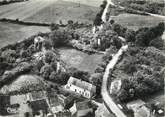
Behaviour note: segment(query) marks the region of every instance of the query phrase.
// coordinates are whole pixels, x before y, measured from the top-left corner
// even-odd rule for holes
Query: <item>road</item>
[[[32,0],[24,2],[9,4],[11,5],[6,5],[0,6],[0,18],[15,19],[23,20],[33,15],[41,10],[46,7],[52,4],[52,3],[58,1],[56,0]]]
[[[122,48],[117,52],[118,53],[114,55],[112,59],[107,66],[103,77],[102,88],[102,89],[101,93],[104,101],[110,110],[118,117],[128,117],[121,111],[123,110],[120,110],[116,103],[115,103],[109,94],[109,90],[107,89],[108,85],[108,80],[110,72],[110,70],[112,70],[114,68],[120,57],[123,53],[123,52],[127,50],[128,46],[126,45],[124,46],[120,47]]]

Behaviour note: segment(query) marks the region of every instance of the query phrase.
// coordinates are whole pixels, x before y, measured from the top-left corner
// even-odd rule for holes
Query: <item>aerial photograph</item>
[[[0,117],[165,117],[165,0],[0,0]]]

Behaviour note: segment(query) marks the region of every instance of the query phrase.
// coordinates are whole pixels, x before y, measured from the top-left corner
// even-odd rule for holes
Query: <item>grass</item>
[[[77,21],[82,22],[87,22],[92,23],[96,15],[99,10],[99,7],[88,6],[81,3],[79,7],[79,3],[76,3],[64,1],[59,0],[57,1],[45,8],[38,12],[32,16],[26,19],[25,21],[29,21],[42,22],[50,22],[59,23],[60,19],[61,20],[65,23],[69,20]]]
[[[101,63],[102,59],[102,56],[104,55],[99,54],[95,54],[89,55],[83,52],[70,48],[59,48],[59,51],[61,55],[61,59],[67,64],[72,67],[74,67],[80,70],[89,72],[90,73],[94,73],[95,69],[96,69],[98,64]]]
[[[121,14],[112,18],[118,23],[130,29],[136,30],[143,27],[148,27],[157,25],[159,22],[164,22],[164,19],[150,16],[145,16],[132,14],[124,13],[125,14]]]
[[[0,22],[0,48],[5,46],[5,45],[14,43],[18,41],[22,40],[31,36],[38,33],[39,32],[45,32],[49,31],[48,27],[31,26],[25,26],[16,24],[8,23]]]
[[[103,0],[62,0],[64,1],[73,2],[74,3],[78,3],[91,6],[98,7],[101,5]]]

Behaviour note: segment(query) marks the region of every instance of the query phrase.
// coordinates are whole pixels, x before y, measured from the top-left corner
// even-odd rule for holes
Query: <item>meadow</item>
[[[164,22],[164,19],[162,18],[155,17],[149,16],[139,15],[126,13],[122,13],[124,14],[121,14],[117,16],[112,17],[112,19],[116,20],[114,21],[130,29],[136,30],[143,27],[149,27],[154,26],[161,22]]]

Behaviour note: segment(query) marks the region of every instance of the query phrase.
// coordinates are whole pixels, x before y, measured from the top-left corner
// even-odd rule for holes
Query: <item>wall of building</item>
[[[76,93],[80,94],[87,98],[91,98],[91,94],[90,91],[85,90],[77,86],[70,84],[67,85],[70,90],[75,92]]]

